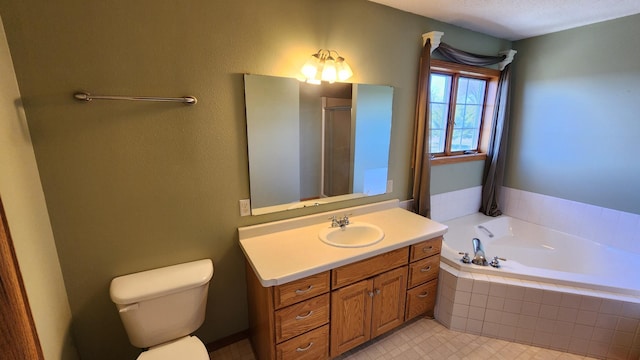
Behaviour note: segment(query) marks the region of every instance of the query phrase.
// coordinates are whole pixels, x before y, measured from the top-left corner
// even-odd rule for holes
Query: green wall
[[[417,70],[422,33],[434,30],[444,31],[446,41],[470,51],[492,53],[509,48],[511,43],[362,0],[185,1],[77,1],[0,0],[0,7],[31,134],[73,318],[73,334],[82,359],[132,359],[139,351],[130,345],[108,293],[110,279],[118,275],[206,257],[214,259],[215,273],[211,285],[205,323],[197,333],[206,343],[246,329],[247,321],[243,263],[236,227],[335,208],[394,198],[410,198],[410,163]],[[394,193],[366,199],[258,217],[239,217],[238,199],[249,198],[249,186],[243,84],[243,73],[295,77],[303,62],[319,48],[337,49],[354,69],[353,82],[394,86],[394,101],[389,172],[394,182]],[[199,99],[197,105],[106,102],[79,103],[72,99],[72,92],[83,89],[98,94],[171,96],[194,95]]]
[[[514,46],[518,53],[514,62],[514,79],[512,121],[505,185],[514,188],[633,213],[640,214],[640,163],[637,158],[640,131],[640,14],[628,17],[519,41]]]

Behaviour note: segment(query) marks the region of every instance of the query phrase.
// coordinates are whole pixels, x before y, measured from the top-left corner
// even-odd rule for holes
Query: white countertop
[[[379,203],[344,209],[286,220],[239,228],[240,246],[261,283],[265,287],[279,285],[364,259],[442,235],[447,232],[447,226],[400,208],[398,199]],[[383,240],[370,246],[355,248],[345,248],[328,245],[320,240],[318,234],[321,229],[331,226],[328,218],[334,215],[339,216],[350,214],[351,223],[364,222],[379,226],[385,233]]]

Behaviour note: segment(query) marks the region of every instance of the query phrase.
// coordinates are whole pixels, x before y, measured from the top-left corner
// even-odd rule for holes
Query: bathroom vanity
[[[447,230],[446,226],[400,208],[397,200],[247,227],[239,229],[240,244],[246,257],[246,271],[249,312],[250,338],[257,359],[322,359],[335,357],[420,315],[432,313],[435,302],[442,236]],[[335,246],[320,240],[319,234],[331,225],[330,217],[342,217],[348,213],[350,222],[339,235],[349,235],[349,226],[373,224],[384,232],[383,239],[365,246],[359,243]],[[368,233],[353,233],[355,237],[364,236]]]

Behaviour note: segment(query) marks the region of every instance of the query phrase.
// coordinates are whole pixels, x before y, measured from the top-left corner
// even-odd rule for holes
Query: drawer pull
[[[429,291],[427,291],[423,293],[417,295],[418,298],[424,298],[428,296],[429,296]]]
[[[294,318],[297,320],[302,320],[307,318],[313,314],[313,312],[311,309],[307,314],[303,315],[298,315]]]
[[[302,348],[299,347],[295,350],[298,352],[304,352],[308,350],[312,347],[313,343],[314,342],[310,342],[306,347]]]
[[[295,290],[295,293],[299,295],[304,294],[311,290],[313,287],[313,285],[310,285],[307,287],[308,288],[303,290],[299,289]]]
[[[426,267],[428,268],[423,268],[419,270],[423,273],[427,272],[431,270],[431,266]]]
[[[423,250],[423,252],[429,252],[433,250],[433,246],[427,246],[429,247],[424,247]]]

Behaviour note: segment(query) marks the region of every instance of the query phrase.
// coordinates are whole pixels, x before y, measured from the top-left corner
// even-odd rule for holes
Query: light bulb
[[[301,72],[307,79],[311,79],[315,78],[318,72],[318,68],[320,61],[319,55],[317,54],[313,54],[309,60],[304,64],[301,70]]]
[[[346,62],[343,57],[339,57],[336,61],[337,75],[337,77],[339,81],[344,81],[349,78],[353,75],[353,73],[350,67]]]
[[[336,81],[337,77],[337,73],[336,64],[333,58],[334,57],[329,56],[324,62],[324,66],[322,70],[322,75],[321,79],[330,83],[332,83]]]

